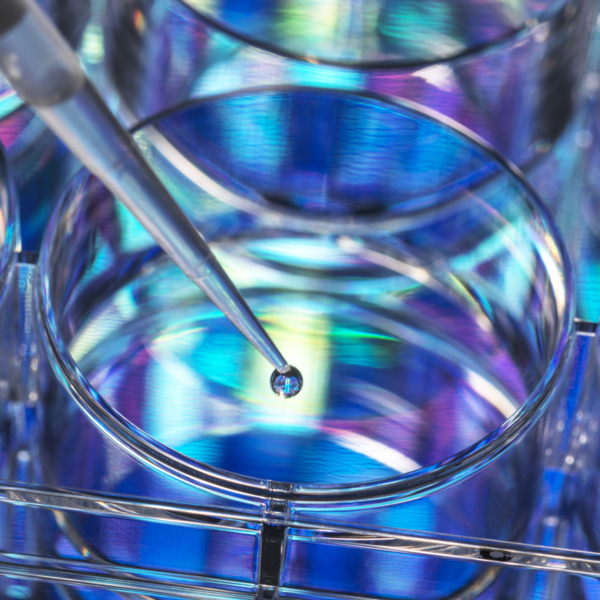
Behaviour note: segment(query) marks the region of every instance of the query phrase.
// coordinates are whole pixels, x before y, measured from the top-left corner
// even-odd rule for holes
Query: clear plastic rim
[[[459,124],[440,114],[411,102],[371,93],[351,93],[326,89],[287,86],[279,87],[269,86],[225,94],[184,103],[139,123],[135,131],[178,110],[223,98],[275,90],[299,91],[308,90],[349,97],[359,97],[375,99],[452,129],[469,143],[476,146],[496,162],[501,169],[519,182],[528,193],[528,197],[523,199],[537,215],[555,241],[560,261],[565,293],[565,308],[560,325],[560,335],[553,354],[542,377],[524,404],[499,427],[475,444],[432,465],[395,477],[356,484],[336,485],[318,484],[300,485],[243,477],[194,460],[162,444],[125,419],[103,400],[77,366],[60,333],[51,300],[49,272],[55,240],[56,226],[68,204],[69,187],[55,208],[44,238],[36,275],[37,309],[41,327],[41,340],[50,358],[51,367],[58,379],[99,430],[140,462],[196,487],[245,501],[263,503],[267,500],[286,501],[323,508],[361,507],[401,502],[422,497],[470,476],[495,460],[534,425],[548,404],[555,385],[561,381],[568,365],[572,347],[574,314],[572,270],[562,238],[544,206],[519,170],[500,156],[489,144]],[[84,170],[75,181],[82,185],[87,178]]]
[[[553,20],[556,16],[561,14],[570,3],[566,0],[562,5],[542,19],[531,19],[523,23],[521,27],[503,36],[487,42],[473,45],[457,53],[436,58],[417,60],[404,60],[396,58],[376,60],[341,61],[308,54],[304,55],[267,42],[229,26],[224,22],[190,5],[184,0],[175,0],[180,4],[197,15],[199,19],[210,27],[235,39],[240,42],[286,59],[314,64],[331,66],[340,68],[373,70],[378,69],[417,69],[464,59],[476,54],[493,52],[505,45],[513,42],[517,42],[527,36],[538,26]]]

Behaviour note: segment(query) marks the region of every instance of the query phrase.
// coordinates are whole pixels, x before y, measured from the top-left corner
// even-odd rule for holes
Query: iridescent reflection
[[[214,18],[222,25],[262,43],[300,55],[342,62],[369,62],[391,60],[410,62],[448,58],[472,48],[504,38],[522,27],[528,19],[543,17],[565,5],[564,0],[546,0],[535,2],[524,0],[456,0],[452,2],[441,0],[379,0],[367,2],[360,0],[274,0],[241,3],[234,0],[183,0],[191,7]]]

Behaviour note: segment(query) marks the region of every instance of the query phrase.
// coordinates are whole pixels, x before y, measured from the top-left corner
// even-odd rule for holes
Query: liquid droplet
[[[296,368],[290,365],[290,369],[286,373],[281,373],[276,369],[272,374],[270,380],[271,387],[274,393],[280,397],[285,398],[290,398],[296,396],[301,391],[303,384],[303,378],[301,372]]]

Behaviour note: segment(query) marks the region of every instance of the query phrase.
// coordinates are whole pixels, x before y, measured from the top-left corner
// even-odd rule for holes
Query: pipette
[[[296,377],[295,371],[284,358],[214,256],[205,241],[146,162],[130,135],[116,119],[86,76],[77,57],[50,20],[32,0],[0,0],[0,69],[19,95],[34,108],[39,115],[79,159],[132,213],[181,270],[215,303],[240,331],[263,355],[283,378]],[[298,386],[288,384],[288,389],[297,390]]]

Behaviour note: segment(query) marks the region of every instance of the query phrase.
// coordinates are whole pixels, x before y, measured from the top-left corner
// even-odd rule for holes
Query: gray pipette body
[[[81,161],[133,214],[175,263],[223,312],[243,334],[279,372],[286,373],[290,367],[216,259],[207,244],[148,165],[130,135],[118,122],[87,78],[76,56],[51,22],[32,0],[1,0],[0,17],[0,69],[20,96],[35,108],[39,115]]]

